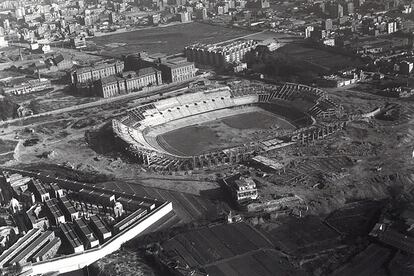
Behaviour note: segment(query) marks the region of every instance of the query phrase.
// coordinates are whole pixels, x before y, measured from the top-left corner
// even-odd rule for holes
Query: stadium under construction
[[[333,116],[338,119],[342,107],[330,100],[324,90],[300,84],[286,83],[282,85],[263,85],[255,88],[220,85],[199,87],[195,90],[191,89],[176,97],[163,99],[128,110],[126,116],[112,121],[112,130],[125,149],[139,162],[154,170],[191,170],[241,162],[258,154],[295,143],[304,143],[330,135],[343,127],[345,122],[341,121],[329,122],[325,119]],[[224,146],[210,147],[193,153],[182,152],[161,137],[167,132],[222,119],[241,114],[250,112],[258,109],[267,112],[285,121],[287,125],[292,126],[289,130],[284,132],[279,128],[270,135],[257,139]],[[189,139],[188,144],[197,143]]]

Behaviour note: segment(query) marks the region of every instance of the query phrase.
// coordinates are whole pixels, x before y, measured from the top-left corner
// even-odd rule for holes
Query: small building
[[[35,197],[34,193],[28,190],[26,190],[20,194],[20,200],[24,206],[28,207],[33,205],[35,202]]]
[[[71,45],[76,49],[80,49],[88,47],[87,46],[87,45],[85,37],[79,36],[81,37],[77,37],[70,40]]]
[[[5,40],[4,36],[0,36],[0,48],[8,47],[9,46],[8,41]]]
[[[233,199],[237,202],[241,202],[250,200],[254,200],[258,198],[258,191],[256,187],[256,185],[253,179],[249,177],[243,177],[233,176],[223,180],[225,184],[229,190]]]
[[[39,204],[32,206],[28,211],[27,209],[26,213],[30,227],[33,228],[42,229],[40,230],[48,229],[50,225],[48,219],[45,215],[45,210],[41,207],[43,206]]]

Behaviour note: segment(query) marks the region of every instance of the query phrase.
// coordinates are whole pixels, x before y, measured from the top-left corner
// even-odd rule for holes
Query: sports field
[[[101,54],[115,56],[145,51],[149,53],[164,53],[168,55],[174,54],[182,52],[185,46],[199,42],[202,43],[216,43],[248,35],[254,33],[246,30],[229,28],[220,26],[216,26],[195,22],[175,25],[170,26],[145,29],[93,38],[92,41],[97,47]]]
[[[264,110],[258,109],[251,112],[243,113],[196,125],[192,125],[167,132],[158,136],[156,141],[166,150],[174,154],[187,156],[200,154],[217,149],[231,147],[259,139],[261,135],[269,129],[276,129],[280,128],[287,129],[296,129],[292,124],[276,115]]]

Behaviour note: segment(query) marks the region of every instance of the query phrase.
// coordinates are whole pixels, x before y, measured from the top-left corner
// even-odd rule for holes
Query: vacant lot
[[[361,60],[353,57],[344,55],[323,49],[317,49],[307,45],[300,43],[290,43],[285,46],[279,49],[277,52],[285,55],[292,58],[305,61],[309,65],[313,66],[321,71],[326,71],[337,70],[347,68],[354,67],[361,64]]]
[[[177,215],[179,220],[174,220],[175,224],[182,223],[186,223],[206,218],[212,220],[218,218],[217,209],[213,202],[207,199],[195,195],[177,192],[168,190],[149,187],[135,183],[115,182],[105,182],[107,183],[98,184],[105,188],[114,189],[118,191],[123,191],[128,194],[138,194],[144,197],[154,198],[159,200],[172,202],[174,211]]]
[[[305,272],[294,268],[286,259],[281,257],[276,250],[265,249],[267,250],[252,251],[247,254],[240,256],[221,262],[211,265],[205,267],[205,269],[210,275],[219,276],[235,275],[242,276],[260,275],[261,276],[286,275],[295,275],[297,276],[306,275]]]
[[[6,140],[1,140],[0,138],[0,154],[5,154],[13,151],[17,144],[17,142],[16,141]]]
[[[285,253],[295,255],[307,255],[330,248],[336,247],[339,243],[339,235],[333,230],[323,223],[318,217],[309,216],[302,219],[299,219],[291,217],[284,219],[281,223],[279,227],[272,229],[268,229],[270,238],[273,243]]]
[[[215,26],[193,22],[194,23],[183,24],[165,27],[141,30],[93,38],[92,40],[97,46],[101,53],[113,56],[117,56],[144,51],[151,53],[156,53],[175,54],[183,51],[184,47],[197,42],[204,43],[216,43],[251,34],[251,32],[245,30],[226,28],[227,27]],[[117,42],[116,47],[114,46],[113,42]]]
[[[174,237],[163,244],[164,249],[170,257],[182,264],[186,264],[192,267],[203,267],[211,275],[219,276],[232,275],[248,276],[287,275],[303,275],[302,271],[295,270],[291,264],[276,251],[272,249],[273,245],[261,232],[244,223],[217,225],[209,227],[205,227],[179,234]]]
[[[191,267],[203,266],[221,260],[231,258],[235,256],[244,254],[250,251],[262,248],[272,248],[273,246],[262,234],[254,229],[250,226],[244,223],[227,225],[225,224],[210,227],[206,227],[180,234],[163,244],[166,251],[175,251],[184,264],[187,264]]]

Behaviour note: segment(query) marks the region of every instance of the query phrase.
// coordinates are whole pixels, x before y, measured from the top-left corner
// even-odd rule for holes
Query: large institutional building
[[[188,60],[188,61],[197,63],[198,64],[209,65],[217,67],[225,67],[229,65],[234,64],[240,63],[248,52],[256,48],[259,42],[252,40],[239,40],[235,41],[217,44],[200,44],[200,43],[185,47],[185,54]]]
[[[163,54],[153,54],[149,55],[144,52],[134,54],[127,56],[125,62],[125,66],[127,70],[136,70],[140,68],[151,66],[156,68],[161,71],[163,81],[170,83],[185,81],[194,77],[196,70],[194,62],[189,62],[184,58],[180,57],[176,57],[168,58]]]
[[[76,86],[80,84],[84,84],[100,80],[100,79],[118,74],[123,72],[124,68],[124,63],[120,61],[115,61],[113,62],[105,63],[101,63],[91,66],[83,67],[74,69],[70,72],[71,78],[71,83]]]
[[[140,69],[137,71],[129,71],[122,73],[122,77],[112,76],[107,77],[99,80],[96,85],[96,91],[98,95],[105,98],[128,93],[135,92],[144,87],[155,85],[161,85],[162,83],[161,71],[152,67],[148,67],[146,68]]]
[[[71,69],[70,76],[72,85],[76,88],[79,93],[92,94],[105,98],[135,92],[150,86],[157,86],[166,83],[172,83],[185,81],[191,79],[195,76],[196,70],[195,66],[193,62],[188,62],[184,57],[176,57],[168,58],[164,55],[160,54],[155,54],[150,56],[145,53],[140,53],[127,56],[125,62],[117,61],[96,64],[92,66]]]

